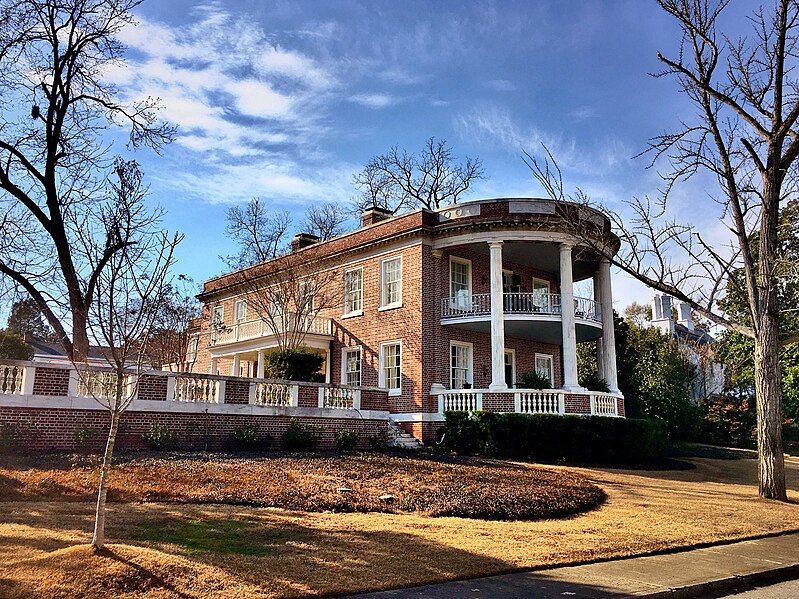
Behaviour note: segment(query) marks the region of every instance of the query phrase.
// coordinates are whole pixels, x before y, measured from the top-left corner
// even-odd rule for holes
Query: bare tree
[[[290,214],[284,210],[275,210],[265,201],[257,197],[252,199],[244,207],[234,206],[228,209],[226,215],[226,232],[231,239],[238,243],[238,254],[224,258],[230,268],[238,269],[271,259],[286,251],[286,237],[291,221]]]
[[[154,367],[175,372],[192,372],[198,356],[198,351],[201,338],[205,337],[204,342],[208,342],[208,332],[202,332],[196,324],[201,314],[200,306],[196,296],[196,290],[191,278],[185,275],[178,275],[177,280],[165,286],[162,295],[162,300],[157,307],[157,312],[148,343],[148,355]]]
[[[799,3],[791,0],[778,0],[772,7],[756,9],[751,17],[752,35],[736,40],[717,32],[717,20],[729,1],[687,0],[658,0],[662,8],[676,20],[683,33],[677,59],[657,54],[666,69],[656,76],[676,76],[681,89],[698,109],[698,118],[652,140],[653,163],[667,161],[671,167],[662,174],[665,183],[662,196],[655,203],[646,198],[633,199],[629,205],[631,214],[618,215],[605,209],[621,238],[622,250],[612,257],[606,246],[595,245],[619,268],[650,286],[683,301],[714,324],[728,327],[753,339],[759,463],[759,492],[762,497],[786,500],[782,434],[782,398],[778,360],[780,348],[799,341],[799,330],[780,330],[779,288],[785,283],[783,273],[797,270],[782,268],[786,256],[778,241],[779,216],[796,191],[799,148],[799,81],[796,77]],[[709,241],[688,217],[683,222],[668,214],[670,196],[675,185],[701,172],[714,177],[719,188],[713,198],[718,206],[720,218],[731,234],[731,241],[725,246]],[[588,204],[589,200],[581,190],[566,198],[559,170],[550,154],[539,160],[527,154],[527,163],[552,197]],[[723,299],[729,284],[747,300],[747,315],[733,321],[723,310]],[[590,220],[590,212],[563,207],[561,212],[569,218],[577,233],[602,226]]]
[[[147,210],[143,202],[146,191],[142,186],[140,173],[134,163],[118,163],[117,172],[119,182],[113,185],[115,201],[99,215],[112,235],[131,240],[121,250],[112,254],[96,279],[96,287],[89,313],[89,331],[97,344],[107,347],[106,354],[110,369],[89,369],[87,364],[72,360],[78,375],[78,380],[84,391],[109,412],[109,430],[100,473],[92,547],[96,550],[102,549],[105,542],[105,517],[107,490],[115,443],[121,417],[137,395],[139,377],[145,368],[148,344],[163,298],[163,292],[172,263],[174,250],[182,238],[156,229],[161,214]]]
[[[395,213],[410,207],[422,207],[433,210],[445,205],[456,203],[474,181],[484,178],[484,171],[480,160],[467,157],[463,163],[457,163],[446,141],[430,137],[417,156],[395,146],[386,153],[372,158],[360,173],[355,175],[354,182],[362,194],[354,200],[356,208],[361,210],[372,207],[383,208]]]
[[[107,238],[99,235],[103,232],[84,228],[87,212],[101,193],[109,166],[107,129],[122,126],[130,128],[129,145],[158,148],[173,137],[173,129],[156,119],[157,100],[149,99],[128,105],[120,103],[118,90],[106,81],[107,72],[121,65],[124,49],[116,36],[123,27],[134,24],[131,12],[141,0],[4,0],[0,5],[0,215],[0,281],[6,292],[22,290],[35,300],[67,353],[80,362],[88,352],[87,317],[100,275],[113,256],[130,243],[125,237]],[[77,233],[94,240],[82,256],[73,250]]]
[[[303,226],[304,231],[318,237],[321,241],[325,241],[339,235],[344,232],[344,225],[347,220],[348,216],[342,208],[341,204],[334,202],[328,202],[320,204],[315,204],[309,207],[305,216],[305,222]]]

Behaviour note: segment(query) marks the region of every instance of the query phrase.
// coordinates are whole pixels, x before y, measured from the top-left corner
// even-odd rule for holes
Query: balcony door
[[[510,350],[506,349],[504,353],[504,361],[505,381],[509,389],[510,388],[515,388],[516,374],[515,351],[511,349]]]
[[[454,257],[450,257],[450,307],[454,309],[463,310],[469,310],[471,307],[472,286],[471,265],[471,261],[464,259]]]

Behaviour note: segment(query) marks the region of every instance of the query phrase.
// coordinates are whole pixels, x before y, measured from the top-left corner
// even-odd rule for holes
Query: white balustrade
[[[20,365],[8,364],[0,364],[0,393],[7,394],[22,394],[24,390],[25,367]]]
[[[263,319],[257,319],[235,323],[230,327],[214,332],[212,338],[213,344],[217,345],[281,334],[287,330],[295,330],[310,334],[324,335],[328,336],[332,334],[332,322],[330,318],[318,317],[298,317],[294,314],[289,314],[284,318],[277,318],[274,323]]]
[[[611,394],[597,393],[592,393],[590,397],[591,414],[599,416],[618,416],[618,406],[617,397]]]
[[[116,372],[108,371],[81,370],[76,373],[77,377],[76,396],[98,399],[116,399],[117,385],[118,378]],[[125,390],[123,390],[123,400],[124,398]]]
[[[352,387],[338,386],[319,386],[319,408],[348,409],[360,409],[360,390]]]
[[[505,315],[561,315],[561,295],[552,293],[530,292],[503,293],[503,310]],[[490,303],[490,294],[460,294],[455,296],[442,299],[441,313],[443,319],[450,319],[480,316],[489,316],[491,312]],[[599,303],[587,298],[575,298],[575,318],[601,322],[601,313]]]
[[[514,395],[515,412],[519,413],[530,414],[563,414],[565,411],[564,392],[553,390],[515,390]]]
[[[197,377],[189,375],[179,375],[174,378],[174,390],[173,401],[185,402],[219,403],[220,399],[220,383],[225,382],[203,377]]]
[[[268,406],[281,406],[285,407],[297,405],[297,386],[284,383],[262,382],[257,382],[252,384],[254,385],[254,393],[253,402],[255,405]]]
[[[466,411],[470,412],[482,410],[482,405],[483,395],[482,391],[470,390],[452,390],[438,394],[439,410],[440,414],[446,411]]]

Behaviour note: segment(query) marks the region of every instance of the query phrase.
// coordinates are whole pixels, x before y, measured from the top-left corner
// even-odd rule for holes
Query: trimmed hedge
[[[461,454],[478,453],[489,456],[554,463],[640,465],[658,462],[665,457],[668,437],[664,424],[660,421],[592,416],[566,416],[539,414],[535,415],[485,412],[446,412],[443,444],[446,448]]]

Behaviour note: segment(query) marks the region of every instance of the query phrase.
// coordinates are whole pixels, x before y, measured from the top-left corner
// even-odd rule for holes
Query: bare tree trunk
[[[72,311],[72,361],[79,363],[86,362],[89,351],[88,328],[88,311],[77,310],[73,308]]]
[[[777,350],[777,338],[778,328],[776,319],[766,314],[763,320],[755,342],[754,364],[755,368],[755,390],[756,394],[759,489],[760,496],[771,499],[787,500],[782,439],[782,397]]]
[[[103,549],[105,542],[105,518],[107,490],[113,452],[121,414],[117,409],[112,412],[111,423],[101,469],[99,487],[96,508],[95,525],[93,537],[91,544],[92,548],[96,550]]]

